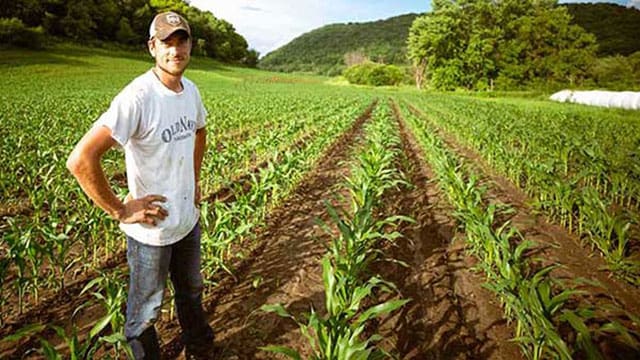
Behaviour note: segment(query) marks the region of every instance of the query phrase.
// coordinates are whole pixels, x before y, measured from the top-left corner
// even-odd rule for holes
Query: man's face
[[[191,44],[191,40],[187,34],[183,31],[176,31],[164,40],[161,40],[154,38],[149,41],[149,50],[156,61],[156,65],[162,69],[163,71],[175,76],[181,76],[188,64],[190,59]]]

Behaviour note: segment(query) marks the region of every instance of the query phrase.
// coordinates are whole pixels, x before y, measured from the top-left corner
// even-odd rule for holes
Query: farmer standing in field
[[[148,48],[155,61],[154,67],[128,84],[114,99],[110,106],[76,145],[67,162],[67,167],[76,178],[85,193],[101,208],[118,221],[127,238],[127,254],[130,276],[125,333],[136,359],[158,359],[160,355],[159,344],[154,325],[162,302],[166,280],[169,273],[175,289],[175,300],[179,321],[183,331],[182,338],[188,358],[207,358],[213,343],[213,332],[206,320],[201,303],[203,283],[200,267],[200,236],[198,203],[200,199],[199,175],[205,148],[205,119],[207,114],[196,86],[182,75],[190,60],[192,43],[190,27],[183,17],[173,12],[157,14],[150,26]],[[101,165],[102,155],[116,144],[124,148],[129,194],[124,202],[115,195],[106,178]]]

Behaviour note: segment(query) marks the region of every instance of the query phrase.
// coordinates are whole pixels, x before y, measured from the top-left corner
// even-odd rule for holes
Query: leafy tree
[[[445,89],[457,86],[462,82],[462,63],[455,58],[464,51],[465,47],[463,40],[465,36],[465,28],[463,18],[461,17],[462,11],[446,2],[441,2],[433,0],[434,12],[420,17],[415,20],[410,30],[408,41],[408,54],[416,66],[428,76],[440,88]]]
[[[594,80],[598,87],[602,87],[610,89],[621,90],[627,90],[633,88],[637,88],[640,81],[640,51],[627,57],[619,55],[601,58],[596,61],[592,70]]]
[[[256,67],[259,59],[259,52],[254,49],[249,49],[245,57],[245,58],[242,59],[242,63],[250,67]]]
[[[43,30],[41,27],[33,28],[27,27],[19,18],[0,18],[0,44],[9,44],[36,49],[41,48],[43,40]]]
[[[225,21],[215,18],[212,13],[191,7],[187,0],[21,0],[17,0],[0,9],[0,18],[16,18],[22,21],[23,27],[34,26],[42,26],[40,34],[45,33],[50,35],[68,38],[78,41],[96,40],[115,41],[130,45],[142,45],[148,37],[148,26],[157,12],[174,11],[183,15],[189,20],[194,40],[194,53],[209,56],[225,61],[242,63],[254,66],[257,61],[257,53],[251,52],[245,39],[235,31],[232,25]]]
[[[610,3],[590,3],[588,4],[563,4],[562,6],[566,7],[573,19],[573,23],[580,26],[590,33],[595,34],[599,46],[597,52],[599,56],[609,56],[618,54],[625,56],[631,55],[635,52],[640,51],[640,41],[637,40],[640,36],[640,10],[633,7],[627,7]]]
[[[364,53],[364,49],[359,49],[355,51],[351,51],[344,54],[344,64],[349,67],[355,65],[360,64],[366,62],[370,60],[366,54]]]
[[[138,37],[136,35],[133,31],[129,21],[126,17],[122,17],[119,23],[118,31],[116,33],[116,40],[122,43],[127,44],[132,44],[136,42]]]
[[[17,1],[4,1],[0,7],[0,18],[17,18],[26,26],[36,26],[41,25],[41,21],[44,14],[44,8],[41,0],[19,0]]]
[[[503,88],[521,87],[540,82],[580,82],[586,77],[595,52],[595,39],[581,28],[571,24],[571,18],[564,7],[558,7],[555,0],[433,0],[434,11],[415,20],[410,30],[408,41],[408,54],[417,70],[416,75],[425,74],[432,86],[439,89],[451,89],[461,87],[471,89],[493,88],[494,83]]]
[[[122,16],[122,12],[116,0],[100,0],[95,2],[95,13],[94,20],[96,24],[96,28],[95,30],[97,38],[103,40],[118,40],[118,36],[117,34],[123,27],[122,21],[125,20],[129,26],[129,28],[133,33],[128,18]],[[123,43],[131,43],[131,39],[135,37],[130,37]]]
[[[95,32],[97,26],[93,15],[97,12],[92,1],[90,0],[69,0],[66,4],[66,12],[65,16],[61,18],[60,23],[63,31],[63,35],[67,36],[75,40],[82,40],[94,38],[96,37]]]
[[[350,83],[356,84],[377,86],[390,85],[398,85],[403,79],[404,75],[402,69],[394,65],[387,65],[370,62],[366,62],[360,64],[354,65],[346,69],[343,74]]]

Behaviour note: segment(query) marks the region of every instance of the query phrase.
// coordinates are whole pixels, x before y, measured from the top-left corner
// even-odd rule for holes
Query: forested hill
[[[633,8],[624,7],[616,4],[602,3],[597,3],[593,4],[564,4],[568,7],[569,13],[574,17],[574,22],[596,36],[599,47],[598,54],[603,56],[619,54],[626,56],[640,50],[640,10]]]
[[[287,72],[296,71],[306,71],[333,75],[341,72],[344,67],[344,56],[348,53],[361,52],[372,60],[381,62],[398,64],[407,63],[406,52],[406,40],[411,24],[418,14],[408,14],[378,21],[362,23],[334,24],[325,26],[302,35],[284,46],[270,53],[259,61],[259,67],[267,69]]]
[[[246,39],[237,33],[233,25],[222,19],[216,18],[210,11],[203,11],[190,5],[189,0],[38,0],[15,0],[4,2],[0,9],[0,45],[9,44],[26,47],[39,48],[53,38],[60,38],[83,44],[115,43],[132,47],[144,47],[149,33],[149,26],[155,14],[165,11],[174,11],[181,14],[189,21],[194,41],[194,53],[201,56],[206,56],[227,62],[240,62],[250,65],[255,65],[258,55],[256,51],[249,49]]]
[[[373,61],[395,64],[406,64],[406,40],[410,26],[418,14],[408,14],[383,20],[363,23],[333,24],[325,26],[302,35],[280,48],[266,55],[259,63],[259,67],[266,69],[285,72],[300,71],[332,75],[340,73],[345,67],[345,54],[353,54],[361,53]],[[598,54],[602,56],[616,54],[627,55],[640,50],[640,10],[613,4],[598,3],[594,4],[564,4],[574,18],[574,22],[595,35],[599,46]]]

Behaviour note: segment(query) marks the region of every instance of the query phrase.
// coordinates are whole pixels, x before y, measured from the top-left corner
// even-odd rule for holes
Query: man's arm
[[[200,175],[203,158],[206,150],[206,130],[204,127],[196,130],[195,138],[194,157],[194,164],[195,186],[195,195],[194,200],[197,206],[200,202],[201,195],[200,190]]]
[[[165,197],[158,195],[148,195],[142,198],[128,201],[124,203],[119,200],[109,185],[101,165],[101,161],[103,154],[117,143],[111,136],[111,130],[103,126],[96,126],[86,133],[73,150],[67,161],[67,167],[77,180],[84,192],[102,209],[115,219],[125,223],[146,223],[154,226],[157,219],[163,220],[168,214],[166,210],[152,202],[159,201],[165,201]]]

